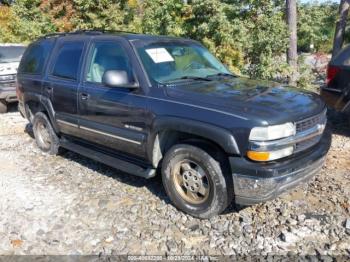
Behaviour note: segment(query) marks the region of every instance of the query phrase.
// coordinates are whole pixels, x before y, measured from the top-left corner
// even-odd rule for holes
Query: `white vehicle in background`
[[[0,44],[0,113],[7,113],[7,104],[13,102],[17,102],[16,91],[16,76],[19,63],[24,52],[26,48],[26,46],[19,44]]]

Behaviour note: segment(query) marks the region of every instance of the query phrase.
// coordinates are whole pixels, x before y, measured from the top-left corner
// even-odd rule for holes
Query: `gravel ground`
[[[324,168],[308,185],[301,186],[293,191],[267,203],[245,208],[239,208],[232,206],[222,215],[209,220],[198,220],[182,213],[172,206],[165,194],[159,177],[147,180],[125,174],[71,152],[67,152],[59,156],[51,156],[41,153],[36,146],[26,122],[17,111],[0,115],[0,255],[13,254],[51,255],[68,254],[103,254],[107,255],[122,254],[155,254],[159,255],[174,254],[199,255],[203,254],[218,255],[252,254],[259,255],[275,254],[326,255],[334,256],[341,255],[350,256],[350,128],[346,127],[342,118],[334,115],[333,126],[334,132],[332,146]]]

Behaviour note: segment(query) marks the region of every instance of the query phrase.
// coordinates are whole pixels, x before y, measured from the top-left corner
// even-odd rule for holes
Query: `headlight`
[[[287,123],[285,124],[272,126],[262,127],[256,127],[252,129],[249,138],[249,140],[254,141],[267,141],[274,140],[287,137],[292,136],[296,134],[296,128],[294,124],[292,123]]]
[[[278,125],[263,127],[256,127],[252,129],[249,138],[250,142],[267,142],[272,141],[278,143],[279,139],[294,136],[296,133],[296,126],[292,123],[285,123],[287,124]],[[264,148],[256,149],[252,148],[252,150],[247,152],[247,157],[252,160],[261,162],[270,161],[283,158],[292,155],[294,151],[294,146],[289,146],[284,148],[272,149],[268,151],[264,151]]]

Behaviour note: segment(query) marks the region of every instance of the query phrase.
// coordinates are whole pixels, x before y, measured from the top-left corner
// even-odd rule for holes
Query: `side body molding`
[[[239,149],[235,139],[232,133],[225,129],[198,121],[192,120],[173,117],[158,117],[153,123],[151,133],[151,139],[148,140],[150,144],[148,148],[152,148],[156,138],[156,136],[160,131],[167,130],[178,131],[195,135],[199,136],[217,143],[226,153],[234,155],[240,155]]]

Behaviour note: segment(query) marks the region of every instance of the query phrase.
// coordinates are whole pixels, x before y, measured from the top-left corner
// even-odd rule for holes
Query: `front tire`
[[[59,148],[59,139],[56,134],[52,127],[52,126],[47,116],[42,112],[39,112],[34,115],[33,122],[33,131],[37,146],[44,152],[54,155],[58,154]]]
[[[222,213],[227,207],[231,201],[229,193],[232,186],[229,181],[225,177],[220,166],[220,163],[206,152],[200,148],[195,146],[184,144],[178,144],[169,149],[164,158],[162,166],[162,180],[167,194],[175,206],[186,213],[198,218],[207,219]]]

